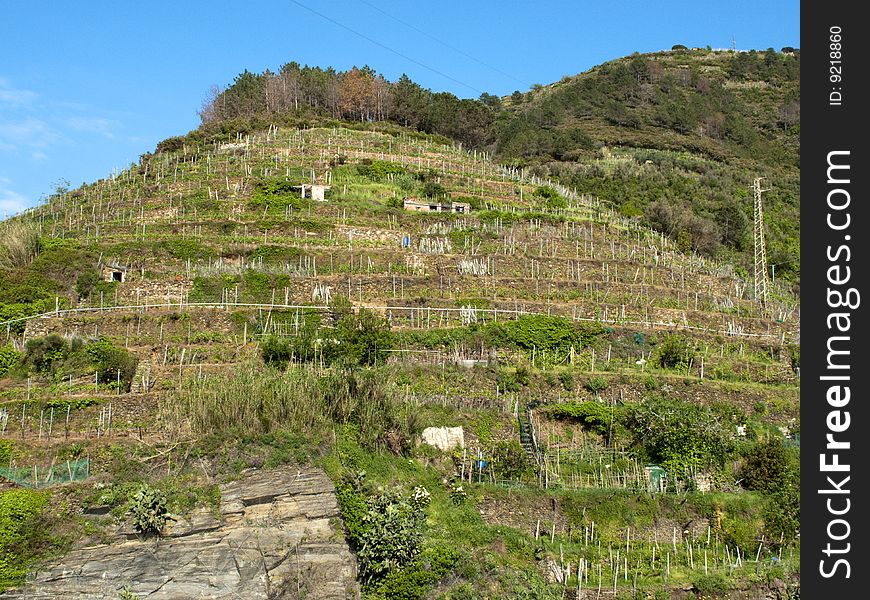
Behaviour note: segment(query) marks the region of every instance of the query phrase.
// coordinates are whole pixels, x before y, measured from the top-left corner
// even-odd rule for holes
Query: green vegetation
[[[251,198],[251,205],[258,209],[265,209],[271,212],[277,212],[282,213],[289,208],[296,210],[300,209],[302,204],[298,190],[293,189],[295,183],[284,179],[268,179],[256,183],[254,187],[254,191]]]
[[[11,369],[19,363],[20,353],[16,351],[12,345],[8,343],[0,348],[0,377],[4,376]]]
[[[315,363],[319,360],[326,365],[337,363],[344,365],[367,366],[383,363],[393,344],[387,321],[372,311],[364,308],[354,313],[346,299],[342,298],[332,304],[332,318],[338,321],[334,327],[321,327],[319,316],[315,314],[306,314],[297,335],[289,337],[267,336],[261,346],[261,355],[267,364],[284,367],[289,363]]]
[[[142,533],[159,533],[165,525],[167,516],[167,502],[165,493],[144,483],[130,498],[129,507],[134,527]]]
[[[38,492],[22,489],[0,490],[0,588],[4,588],[22,583],[27,569],[34,558],[38,555],[41,545],[45,543],[45,535],[40,530],[38,519],[43,510],[47,507],[50,494],[45,492]]]
[[[106,338],[87,342],[80,337],[63,338],[55,333],[47,336],[28,340],[20,360],[22,367],[26,372],[38,374],[59,380],[71,375],[78,376],[87,373],[97,373],[99,382],[109,384],[120,384],[122,391],[129,390],[138,362],[136,357],[124,349],[116,346]]]
[[[282,373],[251,364],[240,366],[232,377],[219,376],[192,382],[176,394],[167,405],[165,417],[178,428],[187,423],[198,434],[217,432],[250,434],[276,432],[283,429],[295,430],[314,440],[335,425],[353,424],[358,426],[360,442],[368,448],[383,448],[399,453],[408,447],[419,433],[419,420],[395,387],[379,379],[377,370],[330,370],[323,379],[316,372],[305,367],[290,368]]]
[[[37,564],[70,545],[107,543],[120,522],[158,533],[165,518],[205,509],[219,515],[221,484],[256,468],[321,466],[335,483],[346,540],[354,547],[365,598],[559,598],[577,586],[578,560],[590,567],[584,589],[601,586],[616,598],[753,593],[777,579],[795,584],[799,553],[800,350],[797,333],[799,262],[797,209],[799,105],[796,53],[727,53],[682,49],[618,60],[526,93],[468,101],[422,89],[405,77],[390,84],[369,68],[339,72],[289,64],[280,73],[244,74],[206,106],[202,128],[169,141],[114,177],[51,195],[43,206],[12,220],[27,230],[2,248],[10,260],[0,260],[0,320],[55,311],[35,321],[9,323],[0,353],[1,466],[24,472],[88,458],[90,478],[50,489],[50,498],[16,526],[28,539],[1,548],[8,565]],[[766,176],[767,236],[777,277],[768,306],[760,308],[745,285],[751,265],[751,180]],[[420,442],[422,428],[463,426],[465,447],[446,452]],[[466,214],[404,211],[401,199],[409,196],[469,202]],[[332,185],[328,203],[307,202],[293,186],[313,179]],[[116,265],[125,269],[124,281],[104,281],[101,272]],[[551,581],[570,562],[567,583]]]

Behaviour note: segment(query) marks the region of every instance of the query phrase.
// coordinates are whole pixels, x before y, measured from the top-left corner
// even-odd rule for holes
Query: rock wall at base
[[[161,537],[144,538],[132,531],[119,530],[119,542],[73,550],[56,564],[45,567],[32,576],[24,589],[8,593],[7,597],[33,600],[66,599],[117,599],[125,586],[140,599],[167,600],[198,598],[292,599],[333,600],[359,597],[355,559],[341,535],[337,533],[339,511],[332,483],[321,470],[286,468],[273,470],[258,470],[243,475],[242,479],[221,486],[220,516],[205,510],[172,524]]]

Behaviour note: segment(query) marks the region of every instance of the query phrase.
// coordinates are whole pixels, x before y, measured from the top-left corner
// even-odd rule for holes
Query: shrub
[[[412,563],[420,553],[425,521],[424,513],[394,491],[382,490],[374,496],[367,499],[366,504],[367,510],[362,520],[365,528],[357,554],[360,564],[360,575],[364,581],[371,582]]]
[[[337,359],[342,359],[354,365],[370,366],[386,360],[388,352],[392,347],[392,337],[390,333],[390,326],[385,318],[366,308],[360,308],[358,313],[346,312],[341,316],[335,329],[337,343],[326,346],[325,356],[330,363]]]
[[[0,348],[0,377],[4,376],[8,371],[18,364],[20,357],[20,353],[14,349],[11,343],[8,343]]]
[[[14,443],[10,440],[4,439],[0,439],[0,464],[6,464],[8,465],[15,452],[14,447]]]
[[[422,196],[429,198],[438,198],[443,197],[447,195],[447,190],[441,184],[430,181],[424,184],[422,192]]]
[[[773,544],[778,545],[780,538],[785,546],[797,537],[800,531],[800,491],[798,482],[796,478],[789,478],[789,480],[779,488],[775,490],[767,497],[762,513],[766,533]]]
[[[495,477],[501,479],[521,479],[525,477],[534,475],[534,468],[529,459],[525,451],[517,440],[497,442],[491,455],[492,469]]]
[[[85,351],[98,374],[99,381],[105,383],[112,383],[120,380],[122,391],[128,391],[132,382],[138,363],[138,359],[126,350],[115,346],[107,339],[104,338],[86,345]]]
[[[527,315],[513,321],[487,325],[487,335],[489,343],[495,347],[512,345],[526,351],[568,352],[571,346],[577,348],[588,346],[599,335],[606,331],[599,323],[585,323],[577,324],[566,318],[546,315]]]
[[[554,188],[547,186],[539,186],[536,190],[534,195],[543,201],[544,206],[551,209],[560,208],[567,208],[567,202]]]
[[[49,499],[49,493],[20,489],[11,489],[0,492],[0,589],[22,583],[33,552],[32,545],[43,538],[38,528],[34,526],[36,520],[45,508]]]
[[[732,589],[732,585],[724,575],[716,573],[717,574],[701,575],[694,580],[694,589],[700,597],[707,597],[711,595],[719,596],[723,597]]]
[[[144,483],[131,497],[129,503],[129,508],[135,529],[143,533],[159,533],[165,525],[167,517],[167,500],[165,494],[161,491]]]
[[[299,192],[294,189],[294,183],[283,178],[279,179],[269,179],[255,183],[254,190],[251,199],[251,204],[256,208],[265,208],[269,211],[276,212],[282,212],[286,210],[288,206],[294,209],[300,209],[302,204]]]
[[[745,461],[740,472],[743,487],[752,490],[771,492],[781,488],[785,484],[789,466],[789,460],[788,453],[781,440],[775,438],[768,441],[754,445],[746,454]]]
[[[596,376],[592,377],[584,383],[584,388],[588,391],[596,395],[607,388],[609,384],[607,380],[604,377]]]
[[[675,368],[688,365],[690,360],[694,360],[694,349],[689,342],[684,336],[674,334],[666,337],[656,348],[656,359],[659,365],[663,368]]]
[[[578,421],[590,430],[608,439],[612,436],[615,430],[620,431],[624,429],[622,423],[626,415],[625,407],[618,406],[610,406],[597,402],[592,401],[588,402],[570,402],[553,405],[546,409],[553,418],[560,419],[568,419]]]
[[[406,169],[400,165],[392,162],[386,161],[368,159],[364,159],[355,167],[358,174],[376,181],[382,181],[390,175],[402,175],[407,173]]]
[[[293,354],[291,341],[285,337],[275,336],[268,336],[262,339],[260,346],[261,355],[263,359],[267,364],[284,368],[291,359]]]
[[[672,477],[686,477],[690,469],[711,466],[722,467],[726,459],[733,450],[735,434],[733,426],[710,408],[689,402],[659,398],[650,398],[643,403],[635,406],[628,412],[625,423],[634,436],[636,444],[641,446],[651,459],[662,465]]]
[[[570,371],[566,370],[559,373],[559,379],[563,387],[566,391],[571,392],[574,390],[574,379],[573,375]]]
[[[65,339],[56,334],[51,334],[41,338],[34,338],[26,342],[25,346],[25,350],[21,359],[22,363],[30,369],[39,373],[51,373],[57,363],[61,362],[67,355],[70,349]]]
[[[514,374],[506,369],[500,369],[496,376],[496,384],[499,390],[503,392],[518,392],[521,388],[514,375]]]
[[[323,379],[310,369],[294,368],[283,372],[264,370],[254,363],[239,366],[231,376],[216,376],[200,380],[192,379],[184,389],[174,394],[172,400],[163,404],[161,417],[171,426],[188,427],[199,433],[238,431],[250,434],[274,432],[280,429],[289,429],[304,435],[322,434],[334,425],[353,425],[360,444],[368,449],[383,448],[398,454],[405,451],[419,435],[421,429],[420,420],[398,389],[377,371],[354,369],[331,369]]]

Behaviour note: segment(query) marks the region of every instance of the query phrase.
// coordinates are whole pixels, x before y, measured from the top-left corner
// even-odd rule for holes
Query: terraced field
[[[335,481],[349,544],[358,552],[364,593],[374,597],[505,597],[506,590],[524,590],[528,597],[650,597],[660,591],[747,594],[792,586],[799,550],[793,514],[771,509],[799,436],[799,300],[777,283],[766,306],[752,298],[752,283],[727,264],[678,251],[673,241],[609,210],[607,200],[589,197],[442,140],[405,130],[367,131],[337,127],[299,130],[273,127],[253,135],[223,135],[205,143],[180,139],[120,173],[74,190],[61,189],[42,205],[6,225],[23,240],[37,239],[30,256],[2,274],[0,312],[6,342],[0,367],[0,444],[10,472],[29,474],[72,459],[90,459],[90,478],[50,491],[68,524],[51,549],[32,549],[34,561],[108,534],[126,518],[126,494],[140,481],[163,487],[178,514],[208,506],[209,491],[246,468],[298,463],[321,465]],[[378,497],[378,485],[408,495],[423,487],[429,496],[419,545],[406,560],[382,567],[367,553],[358,512]],[[418,444],[423,427],[463,426],[465,449],[441,450]],[[422,197],[435,206],[469,202],[469,213],[406,211],[402,201]],[[751,457],[773,446],[777,475],[753,476]],[[96,526],[80,517],[82,508],[106,504],[115,516]],[[330,185],[324,203],[299,196],[302,184]],[[657,467],[667,474],[652,485]]]

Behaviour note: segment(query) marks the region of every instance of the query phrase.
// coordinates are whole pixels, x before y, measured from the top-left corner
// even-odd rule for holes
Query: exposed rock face
[[[118,532],[129,539],[117,543],[84,548],[71,552],[58,564],[47,567],[36,574],[23,591],[29,599],[117,599],[125,585],[141,599],[163,600],[195,598],[296,599],[342,599],[359,597],[356,575],[356,563],[345,542],[337,537],[335,529],[339,512],[332,482],[319,469],[286,469],[255,471],[238,481],[221,486],[221,518],[209,512],[200,512],[167,528],[162,537],[145,539],[131,531]],[[18,592],[12,596],[25,597],[24,593]]]
[[[443,451],[449,451],[458,446],[464,449],[464,432],[462,427],[426,427],[422,433],[422,441]]]

